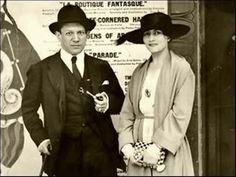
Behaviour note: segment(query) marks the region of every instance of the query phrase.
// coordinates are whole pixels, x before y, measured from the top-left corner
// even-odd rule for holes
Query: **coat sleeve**
[[[44,140],[48,138],[48,137],[43,127],[43,123],[39,116],[38,111],[41,101],[41,76],[42,78],[41,71],[39,65],[35,64],[37,65],[32,65],[27,73],[27,79],[24,91],[23,90],[22,109],[22,113],[23,119],[25,126],[29,133],[32,139],[35,143],[37,146]]]
[[[192,110],[194,98],[195,88],[195,76],[190,67],[187,73],[183,78],[180,86],[176,91],[172,107],[170,111],[169,111],[162,124],[154,134],[153,138],[153,142],[154,142],[162,147],[166,148],[168,150],[172,153],[175,154],[182,142],[186,133],[191,117]]]
[[[131,143],[129,144],[133,144],[134,142],[133,131],[134,127],[135,117],[133,105],[132,98],[132,90],[134,89],[133,84],[133,79],[135,74],[135,70],[134,73],[129,84],[127,92],[125,96],[125,98],[120,115],[120,119],[118,132],[119,150],[125,145]]]

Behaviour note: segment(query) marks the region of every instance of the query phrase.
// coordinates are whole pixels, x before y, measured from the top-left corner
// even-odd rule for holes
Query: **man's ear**
[[[87,31],[86,33],[86,37],[89,38],[90,32],[91,31]]]
[[[55,33],[54,33],[59,40],[61,39],[61,33],[59,31],[55,31]]]

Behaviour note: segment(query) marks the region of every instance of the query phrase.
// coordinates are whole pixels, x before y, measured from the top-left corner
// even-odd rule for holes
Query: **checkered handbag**
[[[135,150],[134,157],[136,161],[144,160],[143,159],[143,155],[145,148],[146,150],[148,146],[154,143],[145,143],[141,141],[137,141],[134,146],[134,152]]]
[[[152,144],[154,143],[146,143],[141,141],[137,141],[134,145],[134,157],[136,161],[142,161],[143,159],[144,150],[148,148],[147,147]],[[156,169],[158,172],[162,172],[165,168],[164,160],[165,158],[165,150],[162,149],[161,152],[161,159],[159,160],[158,161],[156,165]]]

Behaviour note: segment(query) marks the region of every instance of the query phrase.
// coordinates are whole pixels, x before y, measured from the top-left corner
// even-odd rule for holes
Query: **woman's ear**
[[[169,43],[171,40],[171,38],[169,36],[165,35],[165,37]]]
[[[170,42],[171,40],[172,39],[168,36],[165,37],[167,37],[167,41]]]

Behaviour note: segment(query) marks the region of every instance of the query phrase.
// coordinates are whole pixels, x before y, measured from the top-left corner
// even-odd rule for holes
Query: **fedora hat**
[[[175,39],[188,33],[190,29],[190,27],[185,25],[179,24],[173,24],[170,16],[166,14],[159,12],[154,13],[148,14],[142,17],[140,21],[141,26],[140,28],[133,31],[127,33],[120,37],[116,42],[117,45],[124,43],[126,40],[133,43],[138,44],[143,44],[143,36],[144,32],[149,30],[154,29],[160,30],[162,31],[164,35],[168,36],[172,39]]]
[[[68,23],[78,22],[79,23],[85,27],[86,29],[90,31],[95,27],[96,23],[95,21],[87,18],[84,12],[79,6],[75,5],[67,5],[63,7],[62,7],[58,13],[57,20],[57,22],[55,22],[49,25],[49,27],[50,31],[54,34],[57,31],[59,31],[63,24]]]

